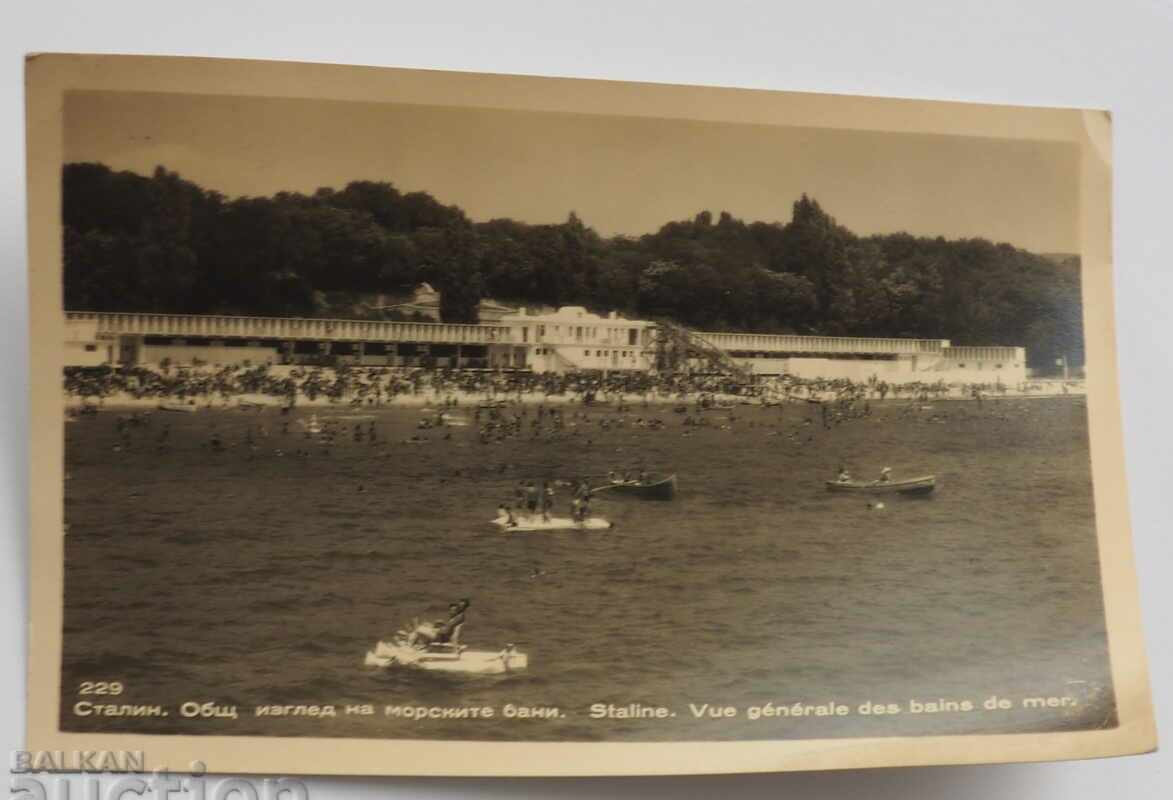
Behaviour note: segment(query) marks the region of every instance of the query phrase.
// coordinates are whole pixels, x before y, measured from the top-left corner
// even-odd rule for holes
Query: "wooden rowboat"
[[[935,475],[924,476],[896,481],[872,481],[868,482],[854,481],[826,481],[826,488],[830,491],[850,493],[895,493],[907,495],[927,495],[935,490]]]
[[[604,491],[634,496],[644,499],[657,500],[670,500],[674,498],[676,491],[676,475],[674,474],[658,480],[636,481],[626,481],[606,484],[592,489],[591,493],[596,494]]]

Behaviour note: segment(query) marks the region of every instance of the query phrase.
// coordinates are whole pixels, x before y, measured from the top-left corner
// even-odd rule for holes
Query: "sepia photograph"
[[[813,123],[801,114],[768,122],[482,104],[136,89],[66,90],[60,112],[57,292],[34,311],[58,318],[61,593],[54,722],[59,733],[550,743],[695,743],[1109,732],[1121,725],[1102,570],[1104,528],[1093,478],[1089,385],[1106,365],[1090,363],[1085,254],[1085,144],[1053,136],[1014,137]]]

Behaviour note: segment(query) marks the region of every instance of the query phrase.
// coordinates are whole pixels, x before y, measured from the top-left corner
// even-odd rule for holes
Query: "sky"
[[[805,192],[847,228],[861,234],[898,232],[950,238],[982,237],[1040,252],[1078,252],[1079,152],[1071,144],[609,116],[395,104],[174,94],[75,92],[66,99],[65,156],[67,162],[94,161],[148,175],[159,164],[198,184],[231,197],[271,195],[280,191],[312,192],[320,187],[341,188],[351,180],[387,181],[402,191],[427,191],[444,204],[457,204],[476,222],[505,216],[529,223],[561,222],[572,211],[603,235],[650,233],[666,222],[724,210],[746,221],[787,222],[793,202]]]

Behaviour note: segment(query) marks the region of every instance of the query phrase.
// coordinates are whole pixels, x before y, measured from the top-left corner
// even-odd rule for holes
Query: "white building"
[[[118,363],[117,342],[99,338],[99,320],[95,318],[71,318],[67,316],[65,334],[64,363],[68,366],[96,366]]]
[[[567,306],[546,314],[528,314],[524,307],[514,314],[503,316],[499,323],[509,329],[514,348],[524,351],[525,366],[537,372],[568,372],[582,370],[649,370],[653,365],[652,338],[653,322],[628,320],[613,312],[605,317],[594,314],[579,306]]]
[[[492,323],[470,324],[298,318],[84,312],[66,312],[65,363],[71,366],[156,363],[229,365],[298,364],[503,369],[558,373],[586,370],[611,371],[651,371],[655,366],[657,326],[654,322],[593,314],[580,306],[567,306],[550,313],[529,313],[523,308]],[[714,332],[689,334],[693,341],[722,352],[751,375],[866,380],[874,377],[891,383],[943,381],[1016,384],[1026,380],[1026,351],[1020,347],[954,347],[949,340],[810,336]],[[701,371],[710,368],[699,361],[692,366]]]

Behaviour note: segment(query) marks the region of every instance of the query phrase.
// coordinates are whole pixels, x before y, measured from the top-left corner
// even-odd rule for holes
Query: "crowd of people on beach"
[[[987,396],[1039,392],[1047,387],[1041,382],[1024,382],[1011,387],[1003,383],[889,382],[873,377],[867,380],[802,378],[786,375],[746,383],[731,375],[631,372],[538,373],[534,372],[380,367],[295,367],[278,371],[266,366],[183,367],[139,365],[114,367],[71,367],[65,369],[64,386],[67,395],[86,402],[101,402],[123,397],[128,399],[227,404],[238,398],[256,397],[291,406],[303,401],[382,406],[407,397],[458,405],[461,399],[503,405],[530,400],[573,400],[585,405],[633,397],[649,402],[696,399],[713,407],[733,399],[768,404],[797,401],[842,403],[891,398],[926,402],[950,397],[971,398],[980,403]]]

